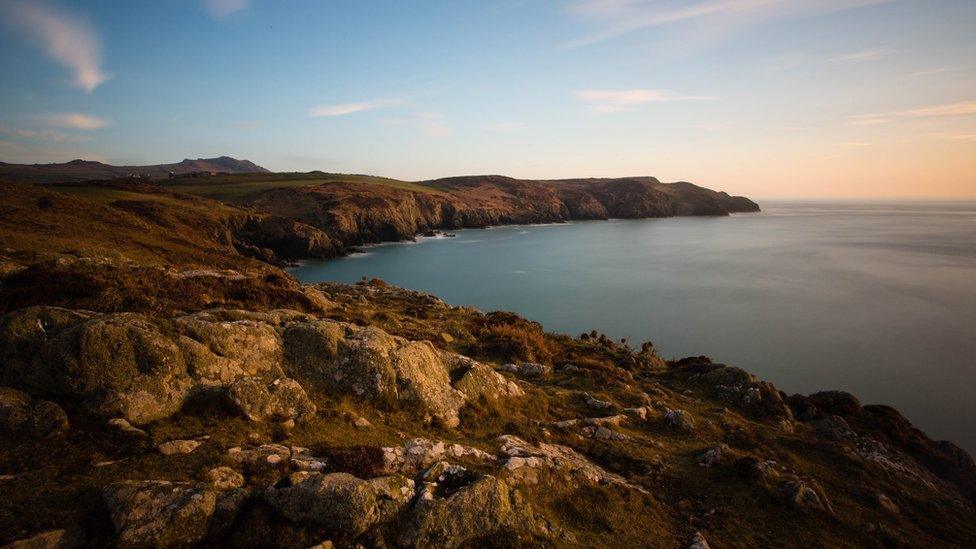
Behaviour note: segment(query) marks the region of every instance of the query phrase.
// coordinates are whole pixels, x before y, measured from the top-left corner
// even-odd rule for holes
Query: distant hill
[[[178,163],[141,166],[115,166],[95,161],[75,160],[65,163],[43,164],[11,164],[0,162],[0,180],[33,183],[62,183],[109,179],[134,176],[147,176],[153,178],[165,178],[171,173],[182,175],[196,173],[219,173],[234,174],[257,173],[270,173],[270,171],[247,160],[240,160],[226,156],[216,158],[191,160],[186,159]]]

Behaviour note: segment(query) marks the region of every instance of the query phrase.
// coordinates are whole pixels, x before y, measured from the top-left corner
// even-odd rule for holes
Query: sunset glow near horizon
[[[0,162],[44,163],[83,158],[117,164],[152,164],[223,155],[249,159],[274,171],[364,173],[416,180],[454,175],[495,173],[524,178],[654,175],[663,181],[682,180],[757,198],[976,198],[976,2],[969,0],[639,0],[360,2],[271,2],[267,0],[175,0],[164,2],[45,2],[5,0],[0,7]]]

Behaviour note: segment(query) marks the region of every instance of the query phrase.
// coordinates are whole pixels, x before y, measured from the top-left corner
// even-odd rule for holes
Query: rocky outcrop
[[[383,477],[365,481],[346,473],[336,473],[326,474],[310,472],[298,472],[284,478],[266,490],[264,499],[282,516],[297,522],[312,522],[326,527],[330,530],[351,536],[359,535],[374,526],[392,520],[413,496],[414,482],[404,477]]]
[[[518,539],[549,536],[549,528],[543,520],[536,516],[528,502],[505,481],[493,476],[486,476],[443,498],[419,498],[411,511],[412,519],[405,527],[398,540],[401,545],[413,547],[439,547],[452,548],[464,546],[478,540],[486,540],[505,535]]]
[[[469,398],[519,397],[523,390],[486,366],[452,353],[437,350],[431,343],[395,337],[379,329],[317,319],[294,311],[250,312],[216,309],[168,320],[130,313],[88,314],[53,308],[32,308],[9,314],[0,320],[9,329],[3,333],[4,375],[26,389],[78,399],[90,413],[138,425],[172,416],[193,396],[222,391],[233,406],[251,420],[300,421],[312,416],[316,409],[302,386],[367,399],[379,407],[403,407],[417,411],[429,422],[456,428],[460,409]]]
[[[316,408],[298,382],[288,378],[279,378],[268,384],[250,377],[242,377],[231,383],[227,389],[228,400],[245,416],[252,421],[263,421],[268,419],[280,421],[294,420],[299,421],[305,420],[315,414]]]
[[[203,484],[149,480],[151,481],[126,481],[107,486],[103,491],[103,497],[118,535],[118,544],[123,547],[172,546],[182,546],[196,543],[210,533],[218,531],[231,524],[248,493],[243,489],[219,491]]]

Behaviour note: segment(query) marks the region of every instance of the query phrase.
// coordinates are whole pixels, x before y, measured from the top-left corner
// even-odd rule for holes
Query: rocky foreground
[[[167,226],[132,213],[149,207],[133,201],[111,207],[28,188],[4,202],[0,236],[0,543],[20,547],[168,547],[183,546],[365,547],[600,546],[643,547],[970,547],[976,545],[976,466],[968,453],[949,442],[931,440],[890,406],[862,405],[855,396],[839,391],[790,396],[741,369],[700,356],[666,361],[651,343],[616,342],[595,331],[577,336],[553,334],[514,314],[451,306],[432,296],[389,286],[381,281],[303,286],[272,265],[244,255],[216,218],[194,219],[195,208],[183,204]]]
[[[171,317],[35,306],[10,312],[0,320],[0,355],[3,361],[0,418],[7,442],[0,454],[4,498],[0,504],[0,540],[60,539],[61,545],[177,546],[209,543],[306,547],[327,541],[337,545],[454,547],[490,545],[751,546],[967,546],[974,543],[974,464],[965,452],[949,443],[931,442],[891,407],[863,405],[843,391],[787,396],[740,369],[698,357],[665,363],[648,344],[637,352],[600,335],[554,336],[515,316],[450,307],[434,297],[373,283],[354,286],[328,284],[308,289],[326,309],[325,316],[281,308],[262,312],[217,308]]]

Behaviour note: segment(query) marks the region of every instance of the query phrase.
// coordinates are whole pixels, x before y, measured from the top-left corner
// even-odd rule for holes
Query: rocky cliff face
[[[493,225],[561,222],[580,219],[637,218],[703,215],[709,216],[758,211],[759,206],[747,199],[713,191],[687,183],[663,184],[652,178],[605,179],[552,181],[526,181],[497,176],[476,176],[436,180],[422,183],[429,190],[421,191],[351,182],[341,182],[312,186],[271,189],[252,196],[249,204],[260,210],[297,220],[320,229],[347,245],[409,239],[422,232],[434,229],[479,228]]]

